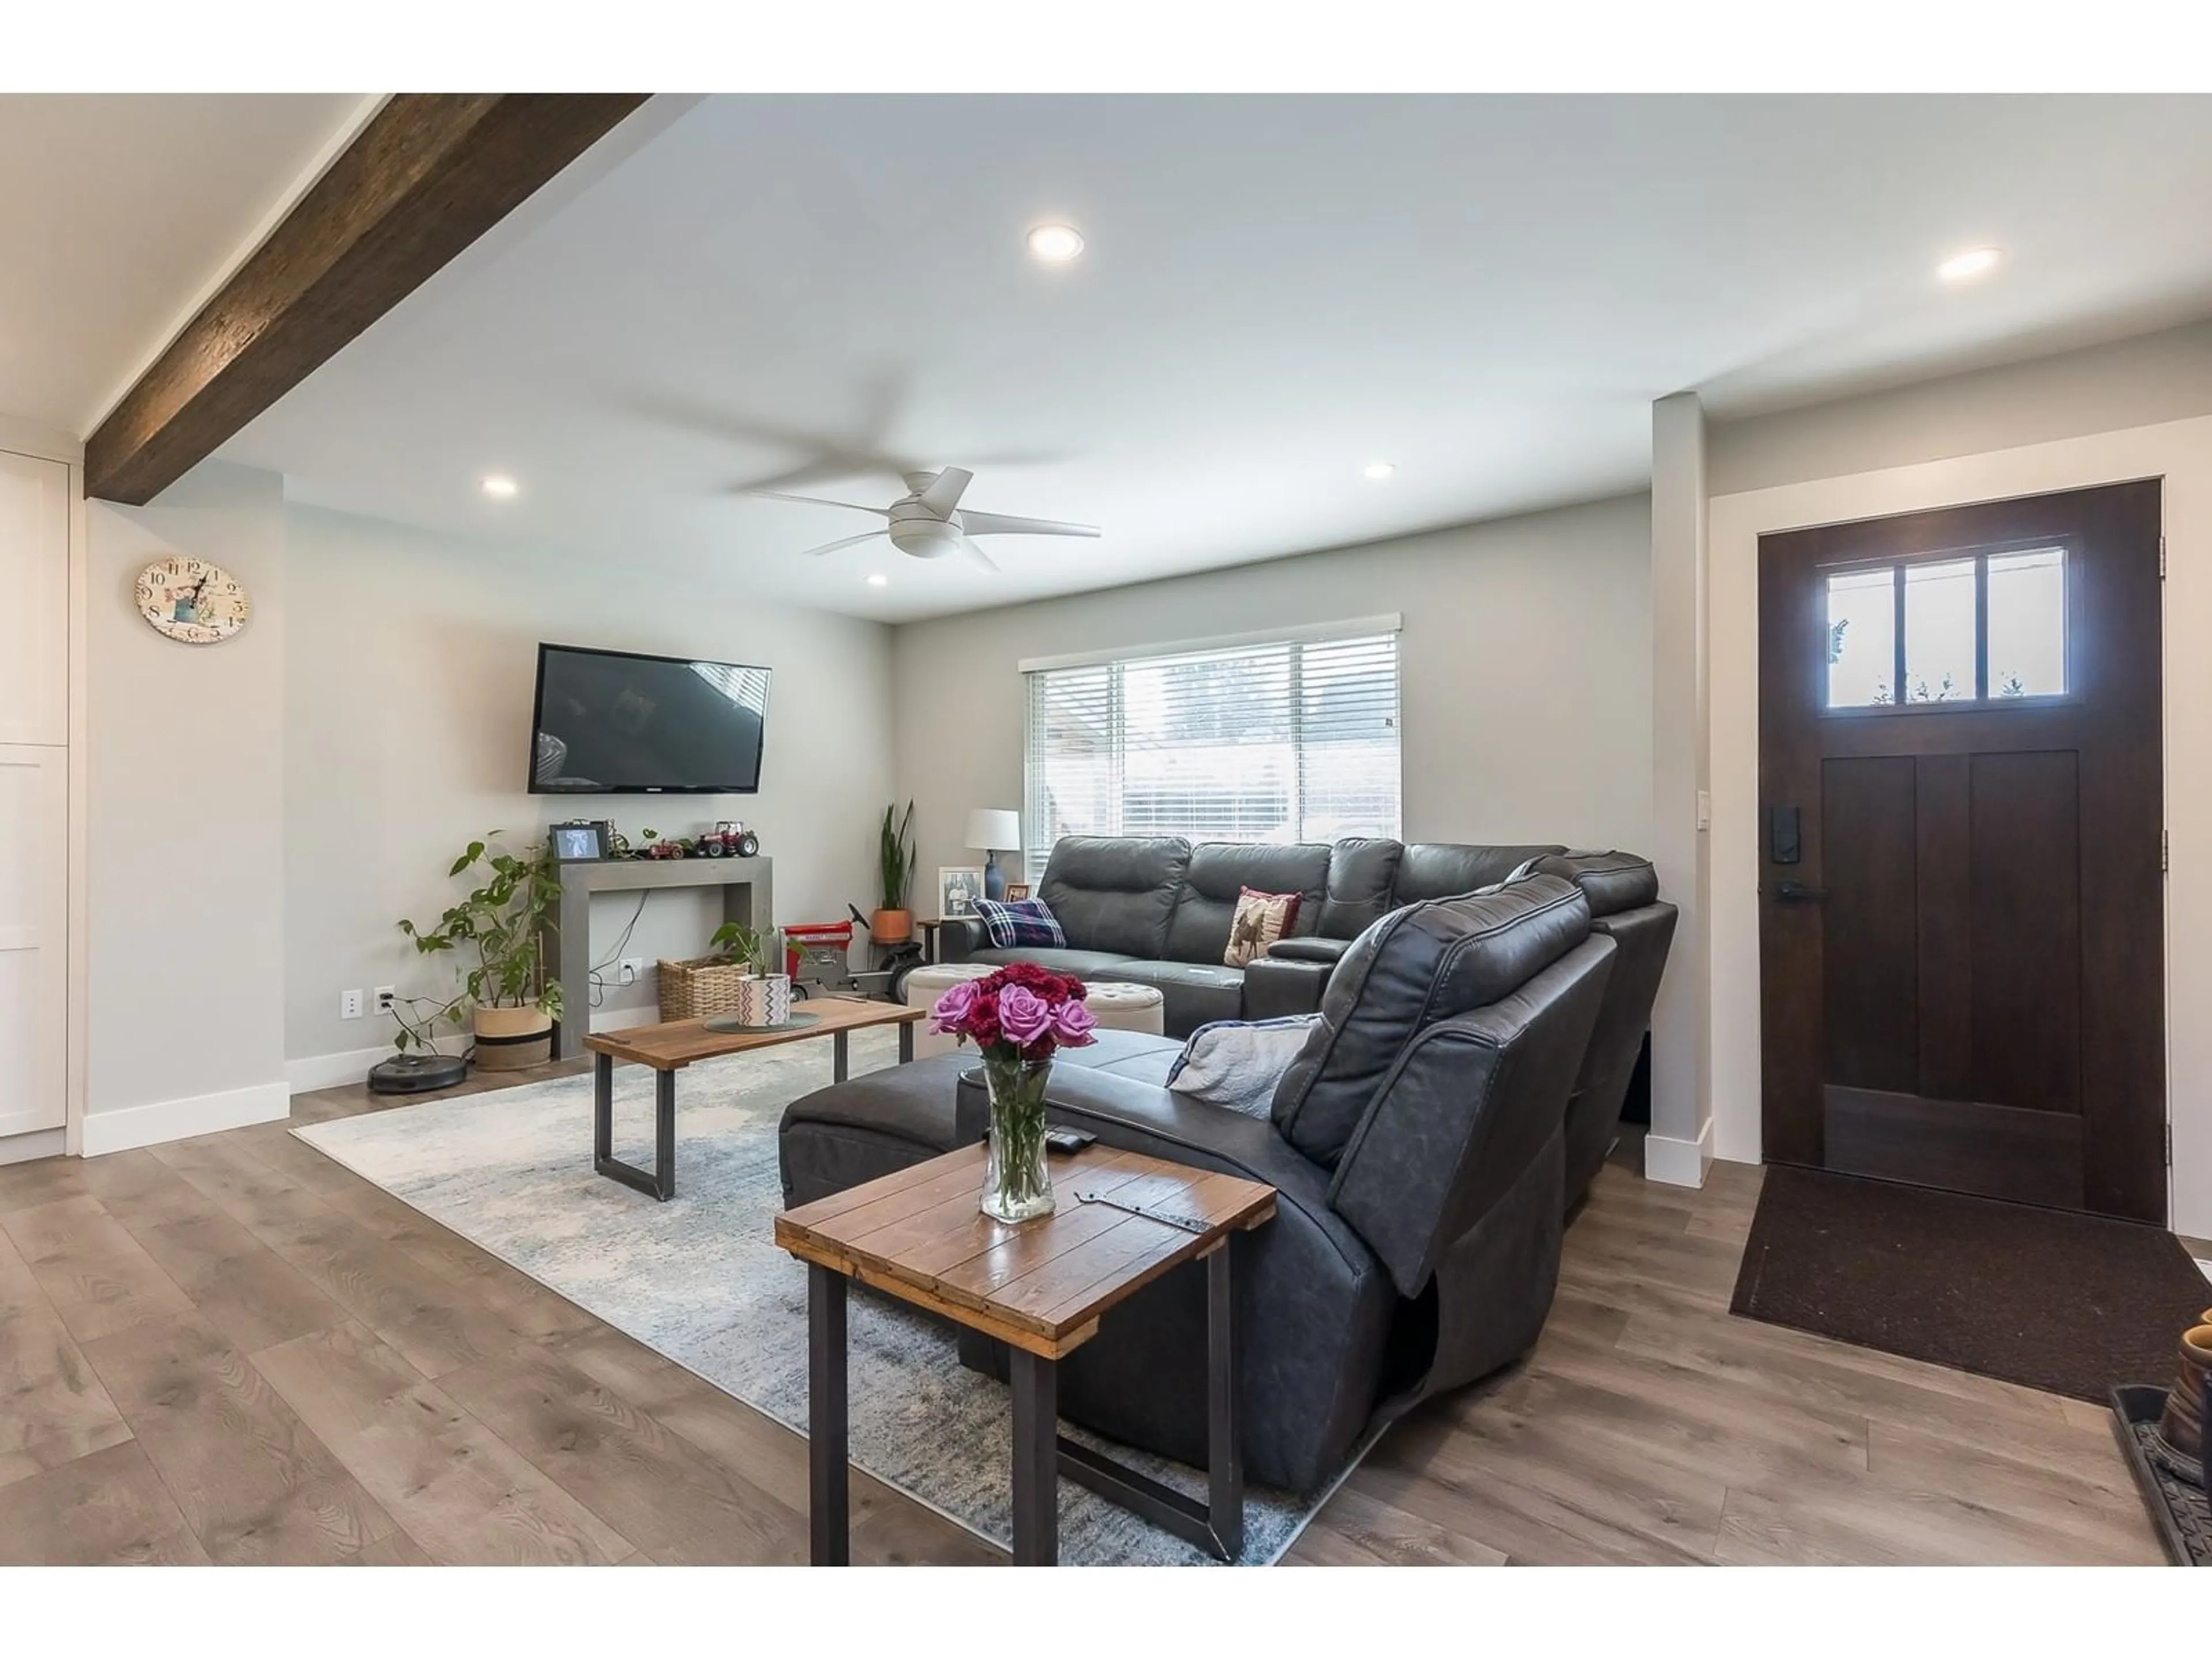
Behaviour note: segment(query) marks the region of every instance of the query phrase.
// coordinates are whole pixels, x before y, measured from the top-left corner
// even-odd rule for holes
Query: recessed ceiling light
[[[1071,262],[1081,254],[1085,246],[1084,237],[1074,228],[1063,224],[1047,224],[1032,228],[1027,234],[1027,246],[1032,256],[1042,263],[1060,264]]]
[[[882,573],[871,573],[866,579],[867,586],[879,588],[887,586],[889,580],[888,576]]]
[[[1998,263],[2001,257],[1998,249],[1984,247],[1966,252],[1942,262],[1937,268],[1938,276],[1947,282],[1962,282],[1986,273]]]
[[[519,486],[513,477],[495,473],[483,478],[481,487],[484,494],[495,498],[503,499],[513,498],[519,494]]]
[[[1396,469],[1394,464],[1380,460],[1368,463],[1362,470],[1362,476],[1368,480],[1380,482],[1393,477]]]

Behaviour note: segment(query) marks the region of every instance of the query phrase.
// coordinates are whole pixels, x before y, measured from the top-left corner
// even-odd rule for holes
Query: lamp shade
[[[964,845],[971,848],[988,851],[1020,850],[1022,847],[1019,812],[1006,809],[972,809],[969,815]]]

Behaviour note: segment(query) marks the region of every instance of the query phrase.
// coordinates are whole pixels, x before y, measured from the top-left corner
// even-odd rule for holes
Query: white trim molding
[[[1139,658],[1148,659],[1247,646],[1359,638],[1403,632],[1403,613],[1388,613],[1348,620],[1258,629],[1238,633],[1019,659],[1015,666],[1022,673],[1095,665]]]
[[[289,1117],[289,1094],[283,1082],[270,1082],[241,1089],[88,1114],[82,1121],[81,1152],[87,1158]]]
[[[374,1066],[396,1052],[389,1043],[380,1046],[289,1060],[286,1063],[286,1087],[290,1096],[362,1083]],[[661,1020],[657,1006],[649,1004],[596,1012],[591,1028],[597,1032],[625,1030],[658,1024]]]
[[[65,1152],[65,1137],[63,1128],[53,1128],[0,1137],[0,1166],[61,1155]]]
[[[1702,1187],[1713,1158],[1714,1126],[1712,1117],[1707,1116],[1695,1140],[1648,1133],[1644,1139],[1645,1177],[1653,1182],[1692,1188]]]

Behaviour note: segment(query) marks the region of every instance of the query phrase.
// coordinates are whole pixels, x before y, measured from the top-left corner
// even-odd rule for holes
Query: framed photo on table
[[[975,902],[984,890],[981,867],[940,867],[939,873],[939,916],[946,920],[974,916],[977,914]]]
[[[1027,900],[1032,896],[1032,889],[1030,884],[1008,884],[1006,891],[1006,899],[1011,902]]]

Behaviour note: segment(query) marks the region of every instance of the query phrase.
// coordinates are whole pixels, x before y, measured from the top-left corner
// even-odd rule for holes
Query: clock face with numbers
[[[217,643],[240,632],[250,617],[250,603],[245,586],[232,574],[206,560],[178,555],[148,566],[136,584],[136,598],[143,615],[154,628],[171,639],[198,645]]]

